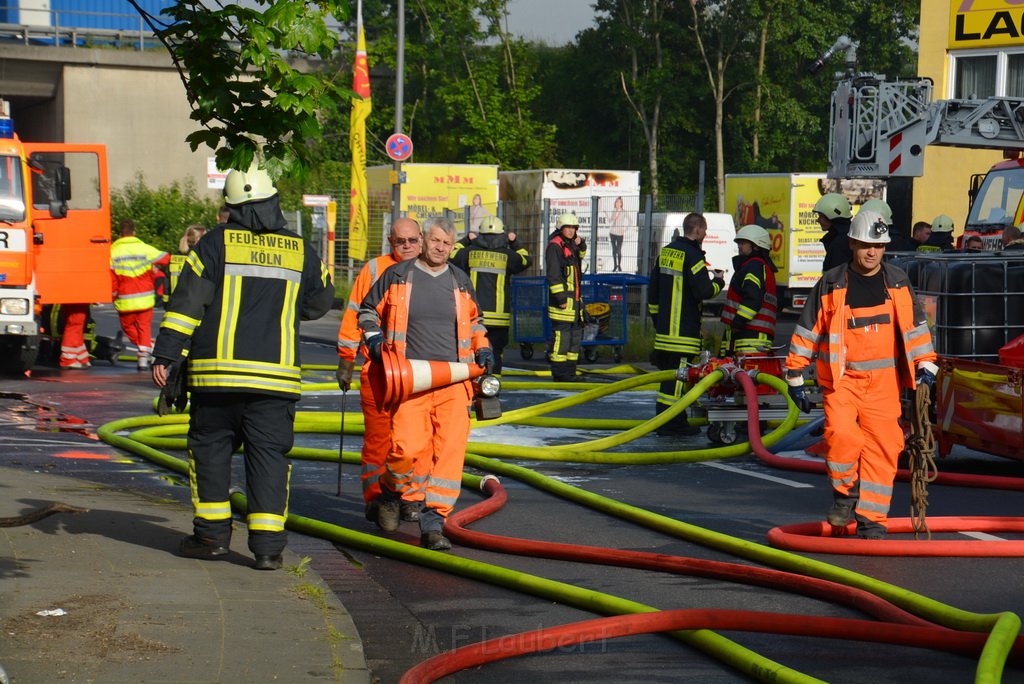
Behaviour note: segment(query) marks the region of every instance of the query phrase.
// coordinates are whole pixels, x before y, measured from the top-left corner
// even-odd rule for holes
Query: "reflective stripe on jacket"
[[[372,286],[384,271],[400,262],[390,253],[375,258],[369,261],[362,267],[353,284],[348,302],[340,324],[337,343],[339,357],[344,361],[354,362],[361,343],[361,335],[358,325],[358,315],[360,305]]]
[[[153,266],[169,264],[170,260],[169,254],[147,244],[135,236],[118,238],[111,246],[110,265],[115,308],[120,312],[126,312],[150,309],[155,307],[155,290]]]
[[[212,229],[189,254],[163,319],[153,356],[172,361],[179,358],[186,342],[191,338],[188,366],[190,388],[194,391],[262,393],[297,400],[300,394],[299,322],[322,317],[333,304],[334,289],[325,265],[302,238],[286,228],[257,233],[232,223]]]
[[[727,298],[720,320],[728,326],[738,316],[748,321],[744,332],[759,333],[773,339],[776,323],[778,306],[776,292],[775,267],[761,255],[753,254],[746,257],[737,257],[737,267],[728,287]]]
[[[710,279],[703,251],[698,243],[692,239],[681,236],[673,240],[660,251],[657,263],[651,271],[648,293],[648,311],[655,322],[655,334],[654,349],[690,355],[700,353],[702,348],[701,323],[704,300],[716,296],[721,290],[721,280],[714,281]]]
[[[826,272],[812,290],[792,336],[785,368],[800,371],[816,359],[817,382],[823,387],[833,388],[840,382],[848,366],[846,342],[850,313],[846,298],[848,284],[847,265],[841,265]],[[890,264],[882,263],[882,269],[887,295],[892,302],[895,320],[890,323],[894,336],[894,348],[898,350],[895,360],[901,385],[911,389],[915,387],[915,373],[917,364],[924,361],[936,361],[936,356],[923,310],[916,302],[906,273]]]
[[[409,311],[409,303],[412,292],[412,284],[409,278],[410,271],[415,267],[417,259],[410,259],[391,267],[373,284],[360,307],[358,323],[365,335],[382,331],[386,340],[402,357],[406,354]],[[475,350],[490,347],[468,275],[460,269],[449,266],[450,275],[453,279],[455,306],[456,335],[459,361],[465,363],[473,362]]]
[[[581,239],[578,245],[573,241],[565,240],[559,230],[550,237],[545,253],[545,264],[548,287],[548,315],[550,319],[574,323],[582,323],[582,302],[581,289],[582,263],[586,250],[586,241]]]
[[[511,287],[510,276],[523,272],[532,263],[525,248],[518,247],[518,243],[509,243],[504,247],[492,248],[482,244],[484,236],[478,236],[477,240],[456,251],[450,259],[453,264],[469,274],[482,314],[484,326],[502,326],[507,327],[511,325]]]

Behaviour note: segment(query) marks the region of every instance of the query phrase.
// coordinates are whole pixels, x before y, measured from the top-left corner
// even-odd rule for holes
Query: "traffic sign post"
[[[401,162],[410,158],[413,152],[413,143],[410,137],[401,133],[395,133],[388,137],[386,144],[386,150],[389,157],[394,161]]]

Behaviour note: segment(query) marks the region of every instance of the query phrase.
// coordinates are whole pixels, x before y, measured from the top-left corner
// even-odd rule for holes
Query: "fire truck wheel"
[[[520,355],[522,359],[527,360],[533,359],[534,352],[533,348],[531,344],[522,344],[520,347]]]

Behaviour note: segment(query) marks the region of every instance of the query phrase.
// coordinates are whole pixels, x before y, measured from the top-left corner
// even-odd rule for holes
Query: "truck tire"
[[[5,374],[22,374],[32,369],[36,362],[39,350],[39,336],[9,336],[3,339],[2,346],[3,350],[0,362],[0,369]]]

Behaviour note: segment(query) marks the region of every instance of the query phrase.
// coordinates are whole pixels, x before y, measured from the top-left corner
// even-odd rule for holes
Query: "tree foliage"
[[[153,189],[148,187],[143,176],[139,174],[122,188],[112,191],[110,199],[111,203],[112,232],[114,240],[119,237],[118,226],[123,219],[132,219],[136,225],[138,238],[169,253],[177,253],[180,239],[189,225],[197,223],[211,228],[215,225],[219,203],[211,199],[200,197],[193,181],[176,182]]]
[[[179,0],[164,10],[162,19],[146,13],[135,0],[129,0],[165,45],[181,75],[192,110],[191,117],[201,127],[185,138],[194,152],[203,144],[214,150],[219,168],[247,169],[256,155],[300,175],[308,169],[312,160],[309,142],[322,134],[320,112],[351,92],[334,70],[299,68],[294,59],[306,57],[330,61],[337,44],[337,33],[327,25],[329,17],[347,18],[349,3],[342,0],[254,0],[250,5],[224,4],[212,9],[199,0]]]
[[[551,167],[641,169],[644,191],[668,194],[695,191],[699,162],[707,160],[712,204],[727,173],[826,170],[831,73],[844,68],[840,57],[814,76],[805,67],[844,33],[859,42],[859,70],[902,76],[913,74],[919,3],[907,0],[594,0],[595,23],[566,46],[553,47],[524,41],[505,30],[508,0],[406,0],[404,105],[401,127],[416,142],[413,162],[498,164],[502,169]],[[283,197],[297,199],[302,192],[336,192],[347,187],[349,90],[355,31],[344,0],[259,0],[210,8],[197,0],[179,0],[170,7],[161,33],[186,80],[199,130],[189,136],[190,144],[214,146],[222,166],[244,167],[262,139],[266,155],[283,158],[291,168],[314,170],[305,182],[299,175],[283,182]],[[391,0],[363,0],[374,107],[367,129],[369,163],[388,163],[383,142],[395,128],[396,4]],[[296,69],[289,60],[298,54],[316,57],[316,69]],[[338,31],[326,29],[331,14],[341,22]]]

